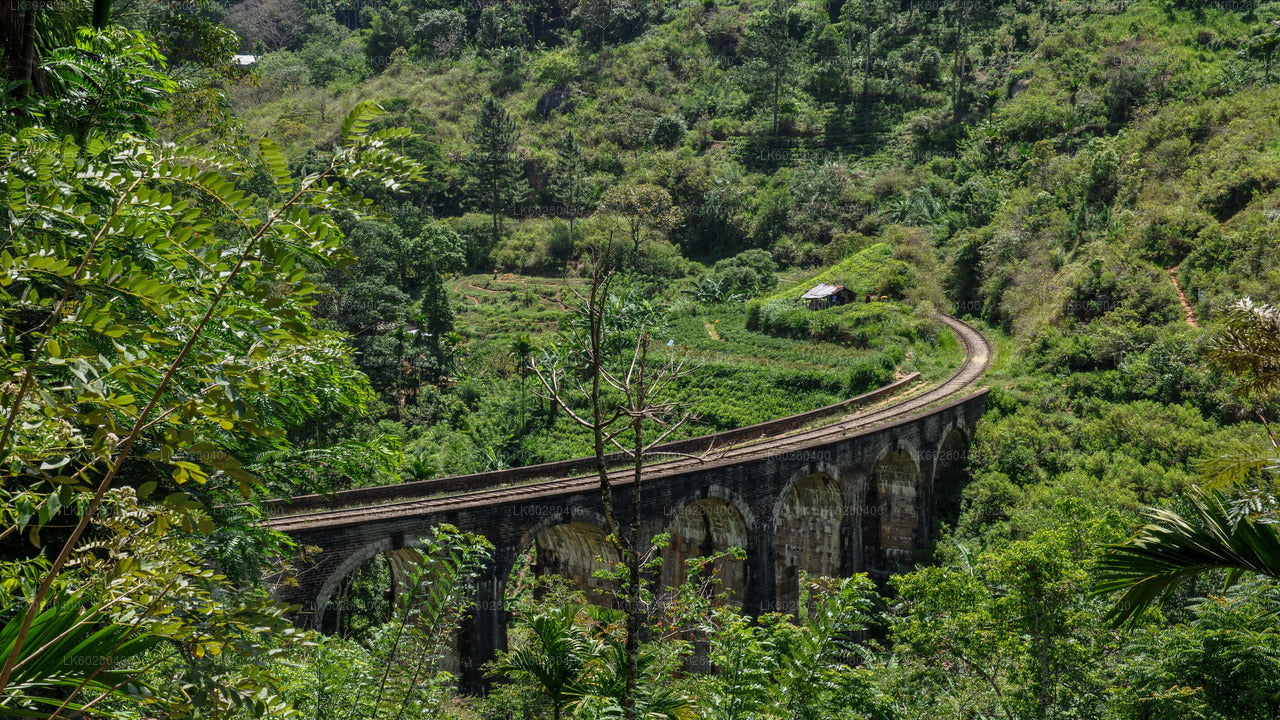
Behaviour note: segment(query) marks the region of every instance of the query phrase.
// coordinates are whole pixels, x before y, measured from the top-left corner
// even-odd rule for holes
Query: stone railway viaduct
[[[638,511],[642,539],[665,532],[672,536],[663,563],[663,585],[681,582],[685,558],[708,555],[736,546],[746,549],[746,560],[722,560],[721,577],[731,601],[750,613],[796,610],[799,572],[838,577],[864,571],[879,582],[908,567],[930,546],[935,518],[952,514],[965,476],[963,467],[974,428],[985,408],[986,390],[971,387],[988,365],[991,348],[983,336],[962,322],[943,316],[966,347],[966,362],[949,379],[934,387],[901,397],[914,376],[833,408],[755,426],[764,441],[740,442],[752,429],[683,441],[679,450],[709,449],[700,461],[680,460],[655,464],[644,475],[639,507],[632,507],[630,475],[615,474],[614,506],[623,525]],[[484,687],[480,667],[506,646],[505,586],[523,551],[536,546],[536,572],[565,575],[587,590],[593,589],[599,558],[617,557],[606,539],[597,477],[563,478],[567,472],[591,467],[584,459],[536,467],[281,501],[268,525],[321,550],[314,563],[299,572],[297,585],[283,589],[281,599],[302,605],[303,621],[321,629],[333,627],[335,610],[331,603],[346,577],[375,555],[387,554],[395,571],[397,557],[411,550],[430,527],[444,522],[489,538],[496,550],[477,587],[475,603],[457,644],[464,688]],[[876,406],[817,429],[793,430],[810,416],[879,402]]]

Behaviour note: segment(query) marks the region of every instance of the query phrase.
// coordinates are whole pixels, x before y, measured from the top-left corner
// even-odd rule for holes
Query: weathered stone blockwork
[[[717,463],[645,478],[640,505],[642,538],[669,531],[674,536],[662,572],[664,583],[680,582],[684,558],[705,555],[735,545],[744,546],[748,559],[723,567],[725,585],[747,612],[794,611],[799,571],[820,575],[867,573],[881,582],[892,573],[910,567],[916,554],[928,548],[940,497],[953,495],[954,488],[935,488],[935,482],[953,483],[987,399],[982,389],[958,401],[838,439],[773,456]],[[323,610],[343,579],[375,554],[413,546],[429,527],[446,522],[485,536],[496,546],[495,557],[478,588],[474,608],[459,644],[464,685],[476,689],[484,683],[478,668],[505,647],[507,614],[503,606],[505,584],[521,553],[537,542],[539,570],[567,575],[583,587],[591,587],[596,555],[607,555],[598,489],[551,492],[531,485],[527,494],[510,493],[499,502],[477,503],[440,512],[415,511],[416,502],[389,505],[376,522],[345,522],[339,513],[289,532],[298,542],[322,549],[315,563],[300,572],[298,586],[285,589],[285,600],[301,604],[304,622],[324,628]],[[631,488],[620,475],[614,503],[624,524],[632,517]]]

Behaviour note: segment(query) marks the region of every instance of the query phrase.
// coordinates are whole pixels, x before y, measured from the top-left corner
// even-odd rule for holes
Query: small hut
[[[837,305],[842,305],[853,301],[855,295],[844,286],[819,283],[803,294],[799,300],[803,303],[807,303],[811,310],[818,310]]]

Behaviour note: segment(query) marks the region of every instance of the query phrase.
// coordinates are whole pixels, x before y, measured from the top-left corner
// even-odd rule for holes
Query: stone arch
[[[414,572],[424,564],[424,555],[415,547],[403,547],[398,549],[390,550],[383,553],[389,564],[391,584],[391,596],[394,603],[403,608],[405,595],[405,590],[411,586]]]
[[[325,578],[315,598],[315,610],[312,620],[313,629],[324,630],[328,624],[325,620],[330,602],[343,581],[365,563],[380,554],[392,551],[395,547],[392,538],[384,537],[366,544],[347,554],[333,571]]]
[[[538,534],[533,541],[535,551],[534,572],[539,575],[554,574],[570,579],[577,588],[585,592],[591,601],[599,603],[606,602],[610,588],[609,583],[594,576],[597,570],[610,568],[621,559],[615,547],[608,541],[606,531],[600,526],[589,522],[571,521],[550,526]]]
[[[934,453],[934,465],[933,469],[935,478],[945,470],[966,464],[968,460],[969,434],[963,423],[955,423],[948,428]]]
[[[592,525],[602,529],[607,527],[607,520],[603,514],[592,510],[568,506],[563,506],[561,512],[544,514],[538,522],[527,529],[521,536],[515,547],[515,551],[513,557],[517,557],[533,546],[539,536],[557,525],[578,523]]]
[[[749,548],[749,530],[754,524],[754,519],[744,505],[721,489],[712,488],[708,496],[691,500],[678,507],[669,520],[666,531],[671,537],[670,545],[663,551],[662,584],[664,588],[676,587],[685,580],[685,560],[720,553],[731,547]],[[728,591],[730,604],[742,608],[746,592],[746,562],[733,558],[724,558],[717,565],[721,583],[717,591]]]
[[[798,612],[799,588],[799,574],[801,569],[812,576],[840,576],[842,568],[842,531],[845,509],[838,472],[822,463],[818,466],[810,465],[793,476],[775,505],[773,547],[775,555],[776,604],[781,612]]]
[[[348,552],[325,578],[315,596],[314,612],[310,620],[311,628],[328,633],[334,629],[341,613],[331,612],[330,606],[343,583],[367,563],[381,556],[387,561],[390,585],[386,588],[393,604],[403,603],[403,593],[409,585],[410,572],[427,561],[420,549],[423,544],[420,534],[396,533],[392,536],[382,537],[364,544]],[[430,578],[431,568],[424,568]]]
[[[789,492],[793,490],[797,484],[806,478],[814,474],[823,475],[834,480],[839,484],[841,474],[838,468],[831,464],[823,461],[807,462],[789,478],[783,491],[778,497],[773,506],[773,517],[775,525]]]
[[[965,428],[957,423],[944,436],[938,447],[932,472],[933,500],[932,514],[933,524],[944,523],[953,523],[958,520],[961,504],[961,494],[969,479],[968,472],[969,450],[970,441]]]
[[[866,517],[863,530],[864,556],[870,571],[884,575],[909,566],[918,540],[917,534],[920,518],[919,504],[921,475],[919,468],[917,451],[900,447],[883,455],[876,464],[867,486]]]
[[[384,588],[391,606],[400,606],[404,601],[404,593],[409,586],[411,574],[416,567],[421,567],[425,560],[420,550],[422,543],[418,536],[396,534],[396,536],[377,539],[357,548],[345,556],[324,580],[316,596],[311,624],[314,629],[329,632],[337,629],[342,621],[343,609],[330,607],[337,593],[350,578],[372,560],[381,557],[386,560],[389,584]]]

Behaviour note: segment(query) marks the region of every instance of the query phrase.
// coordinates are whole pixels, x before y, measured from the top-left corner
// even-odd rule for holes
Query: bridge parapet
[[[558,478],[595,471],[596,460],[593,456],[480,473],[342,491],[327,495],[309,495],[270,501],[266,505],[268,512],[274,516],[330,510],[452,493],[467,492],[528,482],[533,480]],[[919,380],[920,374],[915,371],[889,384],[852,398],[810,411],[745,427],[697,437],[665,443],[654,448],[653,452],[698,455],[733,445],[796,430],[818,420],[844,414],[870,405],[894,394]],[[624,453],[611,453],[605,459],[613,467],[628,461]]]

